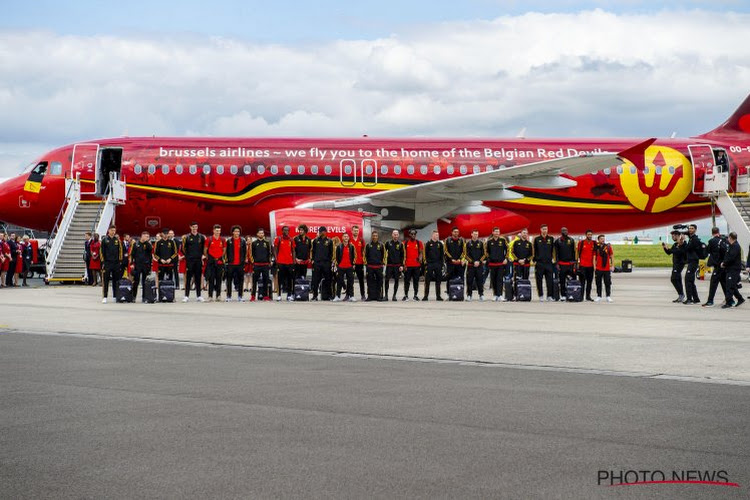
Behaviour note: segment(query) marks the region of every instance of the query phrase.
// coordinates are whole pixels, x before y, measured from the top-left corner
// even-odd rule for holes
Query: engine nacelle
[[[283,226],[289,226],[291,236],[297,235],[297,226],[304,224],[308,226],[308,236],[312,238],[317,237],[318,228],[325,225],[329,238],[340,237],[345,233],[351,233],[352,225],[359,225],[361,235],[365,241],[369,241],[372,229],[370,214],[354,211],[343,211],[308,209],[291,208],[273,211],[269,215],[272,240],[281,233]]]

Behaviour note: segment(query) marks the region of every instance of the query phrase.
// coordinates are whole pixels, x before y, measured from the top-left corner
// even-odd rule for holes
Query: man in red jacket
[[[294,293],[293,283],[294,277],[294,266],[293,241],[289,234],[290,230],[289,226],[283,226],[281,235],[276,237],[273,244],[274,249],[275,261],[277,265],[278,271],[279,292],[276,298],[277,302],[281,300],[281,293],[286,292],[286,301],[292,301]]]
[[[585,234],[586,236],[584,240],[579,241],[577,249],[579,269],[582,280],[582,286],[585,290],[585,297],[587,301],[592,301],[591,292],[594,276],[594,256],[596,248],[596,243],[593,239],[593,231],[588,229]]]

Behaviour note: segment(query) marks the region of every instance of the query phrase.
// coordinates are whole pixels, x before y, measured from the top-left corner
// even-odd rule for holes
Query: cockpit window
[[[58,175],[58,176],[62,174],[62,163],[60,162],[52,162],[51,165],[50,174],[53,175]]]

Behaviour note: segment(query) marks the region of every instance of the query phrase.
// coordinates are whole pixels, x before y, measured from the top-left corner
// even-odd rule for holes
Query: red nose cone
[[[0,221],[32,229],[49,231],[54,221],[54,217],[58,213],[54,213],[52,222],[49,221],[51,206],[41,206],[44,201],[52,201],[43,190],[40,194],[24,191],[26,176],[19,176],[0,183]]]

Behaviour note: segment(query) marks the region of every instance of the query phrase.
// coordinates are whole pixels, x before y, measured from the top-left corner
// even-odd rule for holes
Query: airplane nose
[[[4,222],[20,225],[20,209],[20,205],[23,201],[20,197],[19,183],[17,179],[4,179],[0,184],[0,219]]]

